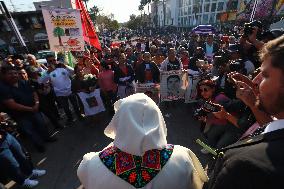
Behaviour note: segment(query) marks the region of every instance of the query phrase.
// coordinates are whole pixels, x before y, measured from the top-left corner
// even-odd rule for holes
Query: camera
[[[259,38],[261,35],[261,31],[263,27],[262,23],[259,21],[251,21],[253,22],[245,23],[244,26],[244,37],[247,37],[252,34],[255,28],[255,27],[259,28],[257,35]]]
[[[201,108],[195,110],[194,114],[194,118],[198,119],[202,117],[206,117],[209,113],[221,111],[221,106],[218,104],[216,104],[211,101],[206,101],[202,106]]]

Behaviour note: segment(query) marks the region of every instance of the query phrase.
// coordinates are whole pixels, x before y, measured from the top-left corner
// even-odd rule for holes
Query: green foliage
[[[56,27],[55,29],[54,27],[53,34],[56,38],[57,37],[64,36],[65,32],[64,34],[64,29],[63,29],[60,27]]]
[[[90,7],[89,14],[91,19],[94,23],[96,21],[97,17],[99,14],[101,10],[95,5],[91,8]]]
[[[139,28],[140,28],[140,27],[142,24],[142,20],[141,16],[137,16],[133,14],[131,15],[130,16],[130,20],[126,23],[126,27],[130,29],[135,30]]]
[[[112,31],[119,29],[119,24],[117,20],[113,20],[114,15],[113,17],[113,15],[108,16],[102,15],[98,15],[96,20],[96,24],[100,26],[103,25],[104,27],[105,28],[109,30],[113,30]]]

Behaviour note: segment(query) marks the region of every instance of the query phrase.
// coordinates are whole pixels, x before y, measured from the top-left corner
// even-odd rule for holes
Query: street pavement
[[[82,188],[76,174],[77,169],[84,154],[94,151],[100,151],[112,141],[104,135],[103,131],[111,119],[112,118],[106,115],[102,115],[101,122],[95,121],[89,123],[82,121],[77,121],[71,126],[65,128],[56,134],[58,141],[47,144],[47,151],[44,153],[39,153],[29,146],[27,147],[31,152],[33,161],[37,168],[47,170],[47,174],[39,179],[40,183],[35,189],[73,189]],[[192,105],[180,103],[173,106],[171,104],[168,106],[161,106],[162,111],[168,128],[168,143],[181,145],[191,149],[199,158],[203,166],[206,167],[207,163],[212,157],[205,155],[200,152],[200,146],[196,144],[195,140],[198,138],[202,138],[199,127],[199,123],[192,118],[193,110]],[[18,189],[19,187],[10,182],[8,188]]]

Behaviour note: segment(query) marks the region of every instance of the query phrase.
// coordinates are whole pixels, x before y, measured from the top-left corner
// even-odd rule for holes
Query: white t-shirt
[[[88,93],[82,92],[78,93],[78,95],[84,107],[84,112],[86,116],[96,115],[97,114],[101,112],[105,111],[105,108],[100,95],[100,89],[96,89],[96,90],[90,93]]]
[[[57,68],[49,74],[49,77],[54,88],[54,89],[56,96],[67,96],[71,95],[71,81],[69,72],[66,69],[62,68]]]

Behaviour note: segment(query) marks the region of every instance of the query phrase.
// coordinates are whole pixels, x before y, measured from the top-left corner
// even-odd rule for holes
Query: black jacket
[[[259,135],[255,137],[243,140],[236,143],[223,149],[224,155],[219,155],[218,159],[208,185],[203,188],[216,189],[251,189],[284,188],[284,183],[282,179],[284,178],[284,129],[280,129],[269,133]]]
[[[141,83],[145,83],[145,74],[146,64],[147,64],[146,62],[142,62],[138,67],[136,71],[136,80],[137,80]],[[149,64],[153,79],[154,84],[155,83],[159,83],[160,81],[160,73],[159,69],[155,63],[153,62],[149,62],[151,63],[147,63]]]
[[[135,78],[134,73],[134,71],[131,65],[127,64],[126,63],[127,70],[127,74],[126,74],[120,69],[118,65],[114,68],[114,82],[118,84],[119,85],[125,85],[126,87],[127,83],[131,83],[134,79]],[[121,81],[119,80],[120,78],[129,77],[130,75],[130,78],[126,81]]]

